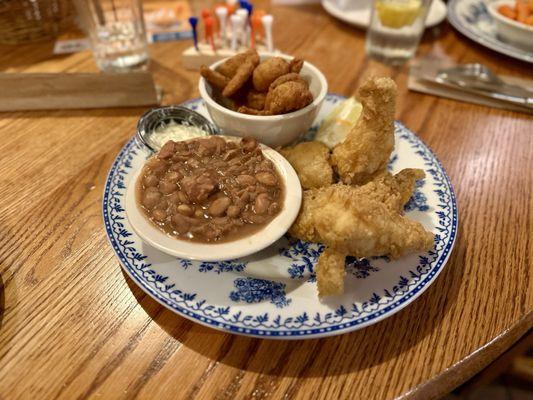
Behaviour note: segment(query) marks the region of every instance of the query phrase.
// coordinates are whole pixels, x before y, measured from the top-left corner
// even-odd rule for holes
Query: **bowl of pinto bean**
[[[193,260],[214,261],[226,260],[243,257],[264,249],[283,236],[294,221],[300,209],[302,194],[299,180],[291,165],[277,152],[249,137],[242,138],[215,135],[178,142],[169,141],[137,172],[128,185],[126,197],[126,211],[128,219],[136,233],[148,244],[170,255]]]
[[[326,79],[319,69],[307,61],[299,62],[299,72],[287,74],[286,76],[297,75],[297,80],[306,84],[311,97],[307,105],[295,111],[276,111],[276,115],[262,114],[254,115],[243,112],[241,108],[232,107],[234,101],[218,94],[217,88],[201,76],[199,82],[199,92],[213,121],[220,129],[223,134],[242,137],[247,136],[253,136],[260,142],[274,148],[288,145],[302,138],[310,128],[318,113],[326,96],[328,88]],[[267,61],[277,61],[288,68],[297,59],[286,55],[266,55],[260,57],[260,63],[245,85],[251,86],[257,71],[263,70],[262,65],[268,66]],[[298,86],[292,82],[285,82],[287,87],[283,88],[279,87],[275,90],[282,92],[282,95],[290,96]],[[209,66],[209,71],[202,72],[214,73],[229,59],[223,59]],[[262,94],[253,88],[249,94]],[[275,78],[271,85],[276,85]],[[250,111],[250,107],[243,107]]]

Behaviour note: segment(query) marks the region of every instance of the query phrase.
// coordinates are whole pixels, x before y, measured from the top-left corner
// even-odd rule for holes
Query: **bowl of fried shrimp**
[[[300,59],[285,55],[277,55],[259,56],[253,49],[233,57],[221,60],[209,66],[202,66],[199,84],[199,92],[213,121],[225,135],[254,137],[260,142],[274,148],[288,145],[302,138],[309,129],[317,116],[328,90],[326,78],[314,65]]]

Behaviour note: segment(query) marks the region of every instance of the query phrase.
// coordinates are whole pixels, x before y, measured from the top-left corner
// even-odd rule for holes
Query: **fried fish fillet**
[[[320,297],[342,294],[344,290],[344,278],[346,274],[345,267],[345,263],[346,255],[331,248],[327,247],[320,256],[316,268],[317,284]]]
[[[402,209],[409,200],[414,192],[416,181],[421,180],[425,178],[425,174],[423,170],[411,168],[407,168],[400,171],[400,172],[393,176],[398,191],[400,195],[400,208]]]
[[[371,191],[368,186],[356,187],[340,184],[335,184],[330,186],[317,189],[312,189],[304,192],[302,206],[297,219],[289,231],[292,236],[304,240],[323,243],[341,253],[360,258],[365,258],[377,256],[388,256],[394,258],[398,258],[405,254],[416,251],[428,250],[432,247],[434,240],[434,234],[426,231],[421,224],[402,215],[398,206],[404,197],[396,193],[399,200],[390,202],[384,201],[389,198],[390,186],[383,184],[378,185]]]
[[[344,141],[334,148],[331,159],[332,164],[343,182],[347,184],[364,184],[373,178],[375,174],[386,171],[387,162],[394,147],[394,117],[397,89],[395,82],[389,78],[368,78],[359,89],[356,96],[363,106],[362,113],[358,121],[348,134]]]
[[[378,203],[382,203],[391,213],[401,213],[403,207],[410,197],[414,189],[416,181],[424,178],[424,171],[417,169],[404,169],[394,176],[387,172],[373,181],[363,186],[347,189],[358,196],[352,200],[357,201],[362,197],[368,202],[374,201]],[[327,247],[325,251],[319,257],[316,271],[317,277],[317,283],[320,297],[342,294],[344,286],[345,266],[345,262],[346,254],[338,251],[331,247]],[[294,228],[295,230],[304,228],[302,224]],[[305,231],[310,231],[307,227]],[[315,236],[315,232],[310,235]]]
[[[414,190],[416,181],[424,179],[425,175],[424,170],[408,168],[402,170],[394,176],[388,172],[383,173],[373,180],[362,186],[358,187],[357,191],[358,195],[367,197],[383,203],[392,211],[402,212],[404,206],[409,200]]]
[[[283,148],[279,151],[289,162],[295,170],[300,180],[303,189],[317,188],[329,185],[333,183],[333,171],[329,161],[330,152],[327,146],[320,142],[315,141],[309,142],[302,142],[290,147]]]

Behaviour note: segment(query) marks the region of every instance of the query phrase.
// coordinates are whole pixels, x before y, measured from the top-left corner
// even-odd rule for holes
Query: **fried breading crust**
[[[319,295],[320,297],[343,294],[344,289],[344,278],[346,274],[345,267],[345,263],[346,255],[331,248],[327,247],[319,257],[315,270],[317,278],[317,283]]]
[[[263,110],[265,105],[266,94],[261,92],[258,92],[252,89],[247,93],[246,98],[246,102],[245,106],[256,110]]]
[[[357,97],[363,106],[363,111],[357,123],[348,134],[345,140],[334,148],[331,160],[332,164],[344,183],[349,184],[363,184],[369,181],[375,174],[386,170],[387,163],[394,146],[394,116],[397,91],[396,85],[391,78],[370,78],[364,82],[357,92]]]
[[[272,114],[265,110],[259,110],[243,105],[244,106],[240,106],[237,110],[237,112],[245,114],[263,116],[272,115]]]
[[[270,84],[269,89],[269,90],[273,90],[274,89],[278,86],[286,82],[292,81],[301,83],[307,87],[309,86],[308,82],[301,76],[297,73],[293,72],[286,74],[279,77]]]
[[[300,82],[292,81],[288,81],[277,86],[268,92],[265,102],[265,110],[273,114],[282,114],[301,109],[309,104],[313,101],[313,96],[306,85],[305,85]]]
[[[286,158],[296,171],[303,189],[317,188],[329,185],[333,183],[333,171],[329,161],[330,152],[327,146],[320,142],[315,141],[303,142],[299,143],[294,146],[280,149],[279,152]]]
[[[252,75],[255,67],[251,61],[247,60],[241,65],[240,65],[235,74],[230,80],[226,86],[223,90],[222,94],[226,97],[230,97],[236,93],[239,89],[245,85],[248,80]]]
[[[290,64],[282,58],[278,57],[274,57],[261,62],[255,69],[253,73],[253,83],[254,87],[257,91],[266,92],[269,88],[270,84],[279,77],[286,74],[290,72]]]
[[[382,174],[370,182],[362,186],[358,187],[358,194],[375,200],[383,203],[392,211],[401,212],[411,196],[414,190],[416,181],[425,178],[424,170],[407,168],[402,170],[394,176],[388,172]]]
[[[299,73],[301,70],[303,66],[304,61],[303,60],[298,58],[294,58],[289,64],[290,64],[290,71],[294,73]]]
[[[408,202],[412,195],[415,188],[416,181],[421,180],[425,178],[425,174],[423,170],[419,169],[408,168],[404,169],[394,176],[395,183],[397,184],[397,188],[400,194],[400,206],[403,210],[403,206]]]
[[[433,246],[434,235],[424,229],[422,225],[401,215],[397,204],[401,201],[386,203],[382,200],[389,197],[387,191],[391,188],[384,184],[375,187],[383,192],[377,194],[368,187],[356,187],[340,184],[336,184],[326,187],[305,191],[299,216],[289,231],[292,236],[304,240],[323,243],[342,253],[359,258],[364,258],[376,256],[386,256],[397,258],[405,254],[416,251],[427,250]]]
[[[229,78],[216,71],[213,70],[204,65],[200,66],[200,72],[201,76],[205,78],[212,86],[218,89],[222,90],[226,87],[230,80]]]
[[[259,56],[256,50],[252,49],[245,52],[237,54],[218,66],[216,70],[223,75],[231,79],[236,73],[239,67],[247,60],[251,62],[255,66],[259,65],[260,60]]]

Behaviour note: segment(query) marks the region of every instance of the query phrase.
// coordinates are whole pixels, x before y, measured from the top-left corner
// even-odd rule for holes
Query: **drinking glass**
[[[101,70],[107,72],[118,72],[145,68],[149,59],[145,29],[143,17],[141,0],[74,0],[79,15],[81,23],[88,34],[96,63]]]
[[[404,63],[414,55],[423,32],[425,28],[425,23],[432,0],[373,0],[371,15],[371,21],[367,31],[366,42],[366,52],[368,56],[388,64],[396,65],[400,65]]]

